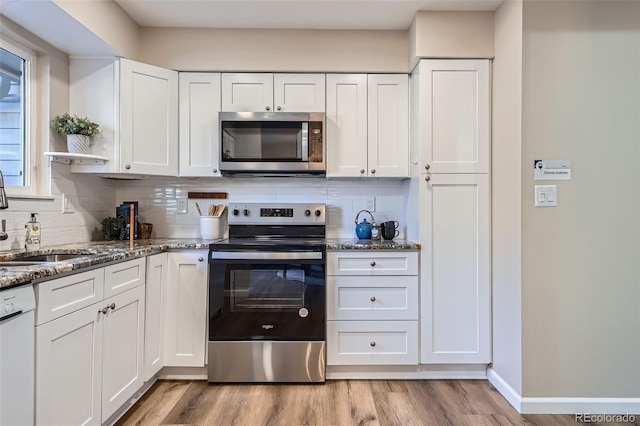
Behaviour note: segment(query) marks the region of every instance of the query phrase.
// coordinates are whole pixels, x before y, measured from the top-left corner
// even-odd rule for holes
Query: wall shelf
[[[45,152],[44,155],[49,156],[51,162],[55,162],[63,164],[72,165],[102,165],[106,163],[109,159],[105,157],[94,155],[73,153],[63,152]]]

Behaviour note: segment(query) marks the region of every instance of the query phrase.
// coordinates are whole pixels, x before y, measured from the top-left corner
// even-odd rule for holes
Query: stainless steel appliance
[[[229,238],[210,245],[209,260],[209,303],[208,380],[213,382],[325,382],[326,301],[325,204],[291,204],[279,203],[257,204],[237,204],[229,203]]]
[[[325,113],[248,112],[219,112],[221,151],[220,171],[224,174],[246,174],[266,176],[297,175],[324,175],[326,171],[325,161],[326,151],[324,140],[324,131]]]

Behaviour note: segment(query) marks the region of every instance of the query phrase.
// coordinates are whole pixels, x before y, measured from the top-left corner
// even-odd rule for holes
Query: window
[[[35,194],[35,177],[33,171],[35,167],[35,142],[32,138],[31,126],[31,116],[32,100],[30,95],[33,91],[32,82],[35,54],[3,38],[0,42],[0,169],[4,176],[4,183],[9,188],[11,193]]]

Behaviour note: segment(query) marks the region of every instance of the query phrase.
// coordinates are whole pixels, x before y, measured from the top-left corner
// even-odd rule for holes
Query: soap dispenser
[[[34,250],[40,248],[41,238],[41,229],[40,224],[36,221],[36,217],[37,213],[31,213],[31,217],[30,221],[25,224],[26,233],[25,234],[25,250]]]

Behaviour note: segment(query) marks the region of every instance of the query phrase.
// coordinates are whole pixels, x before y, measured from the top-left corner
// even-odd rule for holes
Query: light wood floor
[[[455,425],[576,425],[573,415],[519,415],[508,403],[486,380],[418,380],[414,381],[358,380],[331,380],[319,385],[275,384],[209,384],[205,381],[158,381],[116,425],[219,425],[224,426],[237,425],[248,426],[271,425],[402,425],[432,425],[436,426]]]

